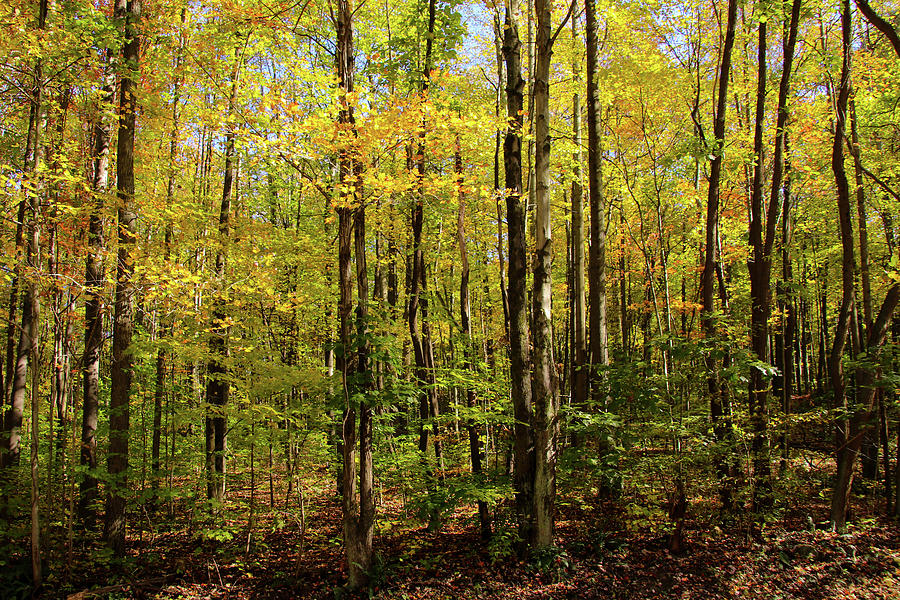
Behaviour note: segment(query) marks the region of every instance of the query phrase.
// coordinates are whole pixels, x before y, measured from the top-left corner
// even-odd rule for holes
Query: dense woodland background
[[[821,0],[531,1],[351,0],[7,0],[0,9],[0,197],[3,419],[0,434],[0,597],[111,595],[115,597],[326,597],[359,592],[388,597],[853,597],[886,598],[900,595],[899,320],[892,320],[900,295],[900,47],[895,4]]]

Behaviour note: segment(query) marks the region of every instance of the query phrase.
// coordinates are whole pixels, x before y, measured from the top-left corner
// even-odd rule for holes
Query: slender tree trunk
[[[87,469],[80,485],[79,514],[86,526],[94,526],[96,518],[93,506],[98,496],[98,482],[93,472],[97,467],[97,446],[96,435],[99,407],[100,356],[103,331],[103,289],[104,285],[103,252],[103,206],[108,187],[110,142],[112,127],[110,109],[115,97],[112,53],[107,49],[104,79],[93,137],[92,208],[90,213],[87,236],[88,248],[85,266],[85,323],[83,365],[83,396],[80,465]]]
[[[34,67],[29,120],[29,134],[24,163],[24,172],[29,185],[23,187],[23,197],[18,210],[17,239],[22,228],[22,245],[17,242],[17,247],[24,246],[23,269],[17,266],[18,274],[14,276],[12,303],[18,301],[18,279],[24,275],[23,271],[30,272],[24,285],[18,341],[14,355],[9,347],[7,357],[16,359],[11,368],[7,364],[7,378],[10,383],[9,402],[4,418],[0,451],[0,470],[19,465],[21,456],[21,428],[23,420],[29,360],[36,355],[36,342],[40,305],[37,276],[40,263],[40,226],[39,222],[42,187],[38,172],[41,150],[41,116],[43,97],[43,61],[39,57]],[[45,29],[48,9],[48,0],[39,0],[37,28],[41,30]],[[14,318],[14,311],[11,307],[10,313]],[[13,320],[7,326],[13,328]]]
[[[863,183],[863,168],[861,162],[860,150],[857,127],[857,119],[855,103],[851,92],[851,96],[848,101],[851,133],[850,144],[850,151],[854,161],[855,188],[858,230],[860,264],[859,273],[862,294],[863,318],[858,325],[860,338],[863,339],[872,326],[872,297],[870,275],[865,194]],[[860,459],[863,477],[873,480],[877,477],[878,467],[878,446],[879,430],[871,427],[865,435],[861,449]]]
[[[594,403],[603,406],[602,386],[597,385],[597,367],[609,365],[607,320],[606,259],[606,210],[602,186],[602,110],[599,86],[599,24],[595,0],[585,0],[587,69],[587,103],[589,206],[590,214],[589,287],[589,318],[590,360],[592,375],[591,393]]]
[[[226,408],[229,400],[230,386],[227,377],[226,359],[228,354],[227,342],[228,330],[226,310],[225,290],[227,254],[226,249],[229,239],[235,176],[235,133],[233,124],[229,124],[225,139],[225,156],[223,184],[218,223],[218,246],[215,263],[215,276],[219,290],[213,306],[209,345],[210,357],[207,367],[206,399],[209,406],[207,429],[207,468],[212,467],[212,472],[208,474],[208,498],[220,504],[225,501],[226,479],[227,419]],[[241,67],[242,51],[238,46],[235,51],[235,65],[232,74],[232,83],[228,106],[228,115],[234,114]]]
[[[124,45],[122,51],[122,63],[125,67],[119,86],[119,127],[117,148],[118,241],[111,377],[109,452],[106,466],[111,483],[107,494],[104,536],[116,556],[125,556],[126,506],[125,493],[127,489],[130,422],[130,404],[132,380],[133,355],[130,351],[134,326],[134,284],[132,280],[134,269],[133,249],[136,241],[136,226],[134,170],[134,156],[137,104],[137,86],[140,74],[139,65],[140,38],[137,29],[141,16],[141,0],[116,0],[116,17],[124,21]]]
[[[457,219],[457,239],[460,255],[460,322],[461,332],[464,337],[463,352],[463,365],[474,373],[472,358],[474,350],[470,311],[470,294],[469,289],[470,271],[465,230],[466,196],[464,189],[463,165],[460,141],[457,135],[455,159],[455,168],[457,176],[457,192],[459,203]],[[471,466],[474,477],[480,479],[483,474],[483,453],[478,426],[474,418],[469,418],[466,424],[468,435]],[[491,535],[491,521],[487,503],[480,499],[477,503],[478,508],[480,528],[482,539],[488,539]],[[478,405],[475,388],[466,387],[466,405],[469,410],[474,411]]]
[[[754,151],[756,158],[753,177],[750,211],[751,215],[750,230],[751,257],[748,263],[751,286],[751,345],[758,361],[768,362],[768,323],[771,313],[771,279],[772,253],[779,211],[783,203],[781,199],[784,164],[784,144],[788,113],[787,104],[794,48],[796,41],[800,7],[800,0],[795,0],[792,5],[791,20],[784,56],[784,66],[779,88],[777,123],[773,164],[771,196],[764,216],[763,211],[763,181],[764,155],[763,132],[765,118],[767,26],[766,21],[761,21],[759,27],[757,100],[754,135]],[[773,503],[768,433],[768,383],[762,369],[752,366],[749,381],[749,408],[752,433],[751,450],[755,483],[753,488],[752,509],[757,514],[770,508]]]
[[[758,29],[758,48],[756,106],[754,125],[754,153],[755,157],[751,187],[749,236],[751,255],[748,261],[751,293],[751,322],[750,327],[751,347],[757,359],[764,364],[769,361],[768,319],[770,312],[770,289],[771,255],[767,252],[770,239],[763,240],[763,220],[764,151],[763,130],[765,121],[767,30],[767,20],[761,20]],[[761,367],[750,366],[748,404],[751,433],[751,457],[753,464],[753,478],[751,510],[758,515],[771,504],[771,481],[767,431],[767,406],[769,381]],[[773,201],[769,206],[780,207],[779,203]],[[777,195],[779,187],[772,187]]]
[[[829,368],[834,406],[838,409],[843,409],[846,403],[845,390],[846,385],[843,368],[843,357],[846,346],[854,297],[854,285],[856,273],[855,250],[853,237],[849,187],[844,164],[844,138],[846,130],[846,117],[850,86],[850,56],[851,18],[848,0],[842,0],[842,32],[843,60],[836,106],[835,129],[832,153],[832,170],[836,181],[841,244],[842,248],[842,296],[829,363]],[[836,443],[839,465],[841,461],[840,454],[845,452],[848,433],[847,428],[848,424],[845,419],[838,419],[836,426]]]
[[[503,51],[506,67],[507,127],[504,143],[504,163],[508,232],[508,278],[510,379],[514,418],[514,465],[513,479],[521,540],[530,540],[533,523],[533,474],[534,454],[530,429],[532,405],[530,341],[526,286],[527,270],[527,257],[525,225],[525,208],[522,201],[522,167],[523,93],[526,84],[522,77],[521,58],[521,44],[518,31],[517,15],[519,7],[519,0],[511,0],[505,6],[505,17]]]
[[[705,257],[701,288],[703,310],[702,325],[707,340],[714,341],[718,335],[715,298],[716,275],[718,268],[718,242],[720,181],[724,151],[724,141],[730,72],[736,25],[737,0],[728,0],[726,32],[721,54],[718,77],[718,91],[712,144],[707,203]],[[720,482],[719,499],[726,511],[732,508],[733,482],[728,465],[730,461],[726,454],[732,451],[728,447],[732,435],[730,413],[725,407],[727,390],[720,384],[716,357],[709,353],[705,358],[711,417],[715,436],[723,455],[716,458],[716,469]]]
[[[587,344],[587,315],[585,301],[584,227],[582,155],[581,118],[581,96],[579,88],[581,81],[579,66],[580,61],[577,57],[573,59],[573,74],[577,90],[573,93],[573,139],[576,149],[573,155],[574,169],[571,191],[572,223],[572,253],[573,287],[572,315],[573,343],[571,367],[571,377],[572,403],[575,407],[583,410],[587,407],[589,375]],[[573,16],[572,27],[573,40],[578,39],[578,19]]]
[[[424,116],[415,157],[419,194],[414,206],[411,219],[413,239],[412,268],[410,283],[410,296],[408,308],[408,321],[416,368],[416,376],[420,382],[420,420],[419,450],[424,458],[429,446],[434,445],[436,463],[440,470],[442,459],[442,444],[437,433],[436,419],[439,415],[439,406],[433,379],[434,354],[428,319],[428,301],[426,293],[426,272],[424,252],[422,246],[422,234],[424,222],[425,134]],[[423,97],[428,95],[431,74],[434,31],[436,20],[436,0],[428,0],[428,29],[423,70],[422,91]],[[430,517],[429,528],[438,527],[438,516],[436,510]]]
[[[535,129],[536,139],[535,162],[535,235],[534,281],[532,317],[533,321],[533,374],[532,379],[533,419],[532,424],[535,453],[534,488],[534,527],[530,544],[535,548],[552,546],[554,538],[557,448],[558,375],[553,349],[552,308],[552,241],[550,216],[550,164],[551,139],[549,130],[550,68],[553,41],[551,30],[551,3],[547,0],[536,0],[535,5],[537,20],[537,47],[534,86]]]
[[[172,325],[170,317],[165,313],[167,306],[163,303],[164,314],[160,317],[160,324],[157,337],[156,378],[155,383],[151,457],[152,485],[154,492],[153,506],[156,507],[156,496],[162,475],[160,471],[160,453],[161,447],[163,402],[166,395],[166,375],[169,363],[169,354],[166,347],[168,337],[172,335]],[[179,37],[179,46],[175,57],[174,68],[175,74],[172,104],[172,124],[170,132],[166,200],[167,206],[172,206],[175,200],[175,189],[177,170],[176,164],[179,150],[180,120],[179,106],[182,80],[181,67],[184,38],[182,33]],[[164,236],[164,262],[169,263],[171,256],[171,249],[173,241],[173,225],[170,220],[166,225]],[[186,20],[186,8],[181,9],[181,26],[184,27]]]
[[[372,547],[374,527],[374,509],[371,407],[364,401],[356,401],[357,392],[367,392],[369,379],[366,342],[356,349],[351,346],[352,308],[351,238],[354,228],[357,259],[357,328],[366,333],[368,287],[365,258],[365,213],[358,197],[361,168],[353,148],[345,147],[339,151],[339,172],[341,195],[336,207],[338,215],[338,263],[340,343],[343,350],[337,358],[342,377],[344,404],[342,432],[343,453],[342,515],[345,553],[349,575],[347,586],[352,590],[363,588],[368,582],[372,560]],[[348,0],[338,0],[336,18],[336,60],[341,106],[338,118],[338,128],[351,134],[355,143],[356,129],[352,106],[348,104],[346,95],[353,92],[354,56],[352,21],[353,12]],[[355,388],[349,374],[355,369],[360,388]],[[354,205],[356,209],[355,220],[352,215]]]
[[[792,397],[795,386],[795,351],[797,323],[797,306],[795,300],[791,247],[793,234],[791,208],[791,174],[787,159],[785,162],[785,174],[782,189],[782,235],[781,239],[782,271],[782,286],[778,293],[783,314],[782,343],[782,370],[781,405],[783,421],[781,439],[781,473],[786,470],[790,456],[790,425],[788,416],[792,410]],[[788,139],[786,131],[784,137],[785,154],[788,154]]]

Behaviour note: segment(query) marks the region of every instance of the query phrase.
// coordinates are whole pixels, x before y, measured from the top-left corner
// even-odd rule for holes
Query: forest
[[[900,319],[892,319],[900,302],[900,4],[890,0],[163,0],[6,0],[0,7],[0,355],[0,598],[900,598]]]

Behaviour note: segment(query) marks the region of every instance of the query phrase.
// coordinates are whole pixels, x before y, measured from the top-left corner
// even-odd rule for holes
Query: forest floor
[[[436,532],[402,526],[400,520],[380,519],[375,544],[376,560],[371,596],[385,599],[504,598],[519,600],[545,598],[662,598],[691,599],[734,598],[842,598],[900,598],[900,530],[895,523],[867,518],[844,536],[810,528],[801,515],[791,515],[767,529],[765,543],[754,543],[739,527],[721,529],[687,520],[685,551],[677,557],[668,553],[664,537],[625,529],[612,515],[622,512],[612,503],[605,503],[587,515],[582,509],[564,508],[558,526],[559,551],[537,564],[514,559],[502,542],[482,543],[469,510],[456,513]],[[187,530],[130,540],[130,555],[124,570],[86,563],[60,596],[70,598],[158,598],[162,599],[251,598],[338,598],[346,573],[340,545],[340,507],[335,497],[311,497],[306,512],[307,532],[301,536],[298,523],[268,522],[248,554],[244,542],[200,542]]]
[[[462,507],[445,520],[439,532],[429,532],[420,525],[409,525],[400,502],[381,499],[375,542],[376,562],[370,596],[388,599],[492,598],[518,600],[550,598],[693,599],[742,598],[777,599],[900,599],[900,530],[896,523],[875,517],[876,501],[858,503],[855,523],[846,535],[837,535],[820,527],[814,529],[804,511],[825,514],[825,505],[784,510],[779,520],[766,528],[763,542],[753,542],[738,517],[727,527],[705,521],[702,503],[694,502],[687,512],[684,552],[676,557],[668,553],[665,534],[653,534],[651,529],[630,527],[623,519],[623,500],[562,505],[558,522],[558,551],[538,561],[518,561],[510,551],[512,536],[502,526],[491,544],[480,540],[471,507]],[[128,560],[115,567],[80,548],[68,583],[45,591],[42,597],[82,598],[237,599],[264,598],[341,598],[346,569],[340,543],[340,504],[331,490],[307,488],[303,532],[300,518],[270,510],[268,492],[257,495],[261,517],[256,524],[253,544],[247,553],[246,512],[242,522],[227,523],[223,530],[205,529],[205,541],[198,538],[198,528],[130,534]],[[218,536],[226,529],[234,535]]]

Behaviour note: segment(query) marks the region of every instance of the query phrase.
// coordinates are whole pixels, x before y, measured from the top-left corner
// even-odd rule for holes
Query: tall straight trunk
[[[127,490],[130,422],[130,403],[132,379],[133,356],[130,350],[134,325],[134,308],[133,304],[134,284],[132,280],[134,269],[133,249],[135,245],[137,216],[135,210],[134,156],[137,103],[136,95],[139,76],[139,61],[140,39],[137,28],[141,15],[141,0],[117,0],[115,10],[117,18],[124,21],[124,43],[122,51],[122,63],[125,68],[120,78],[117,153],[118,242],[113,335],[113,358],[111,368],[111,386],[109,428],[109,450],[107,464],[110,485],[107,493],[104,537],[116,556],[125,556],[126,507],[125,490]]]
[[[627,358],[631,352],[631,324],[632,320],[628,313],[628,306],[630,303],[630,285],[628,271],[626,265],[626,244],[624,236],[622,236],[619,247],[618,269],[620,277],[619,288],[619,323],[622,353]],[[620,207],[620,225],[624,227],[625,223],[624,213]]]
[[[707,203],[705,253],[704,266],[701,285],[701,296],[703,309],[702,326],[706,339],[712,341],[718,336],[718,320],[715,314],[715,293],[718,264],[718,237],[721,170],[724,154],[724,142],[728,96],[728,86],[736,26],[737,0],[728,0],[726,30],[721,53],[718,77],[718,91],[713,133]],[[705,359],[711,417],[715,436],[723,454],[731,451],[728,447],[732,432],[730,414],[726,409],[727,399],[723,396],[729,392],[719,381],[719,370],[715,356],[710,352]],[[727,510],[732,507],[733,482],[729,472],[729,456],[717,458],[716,470],[720,481],[719,495],[723,507]]]
[[[768,319],[770,312],[770,288],[771,256],[769,252],[769,239],[763,240],[763,208],[765,156],[763,134],[765,110],[767,63],[767,20],[761,20],[758,27],[758,50],[756,104],[754,124],[754,166],[751,186],[749,235],[750,253],[748,264],[750,282],[751,304],[750,343],[753,353],[760,362],[767,363],[769,359]],[[770,462],[768,453],[767,420],[768,381],[761,367],[751,366],[748,385],[748,410],[750,418],[751,440],[751,458],[753,465],[753,478],[751,510],[757,514],[770,506],[771,486]],[[769,207],[781,207],[778,202],[770,202]]]
[[[552,306],[552,242],[550,204],[550,160],[551,142],[549,129],[550,69],[553,40],[551,36],[551,3],[547,0],[535,0],[537,23],[536,39],[537,45],[534,85],[535,131],[536,137],[535,160],[535,241],[533,303],[532,311],[533,327],[533,371],[532,382],[533,416],[532,426],[535,458],[534,481],[534,526],[530,545],[535,548],[552,546],[554,537],[557,448],[558,375],[553,351]]]
[[[603,405],[602,388],[597,379],[597,367],[609,365],[607,318],[606,262],[606,211],[602,187],[602,110],[599,87],[599,24],[595,0],[585,0],[587,69],[587,104],[589,207],[590,215],[589,277],[590,283],[588,303],[589,321],[590,361],[592,378],[591,393],[594,404]]]
[[[507,340],[509,337],[509,326],[510,320],[508,290],[506,280],[503,245],[504,237],[502,228],[503,212],[500,193],[503,189],[500,185],[500,157],[503,144],[502,132],[498,129],[495,135],[494,162],[494,189],[498,192],[496,202],[497,226],[497,258],[504,328]],[[497,69],[497,93],[495,107],[495,116],[499,119],[502,109],[506,103],[506,97],[504,85],[504,74],[503,27],[499,10],[494,15],[494,29],[495,57]]]
[[[791,22],[788,31],[788,40],[784,54],[784,65],[780,82],[772,180],[771,196],[764,216],[763,211],[764,160],[763,131],[765,118],[767,26],[765,21],[760,21],[759,30],[757,96],[754,135],[754,152],[756,159],[753,176],[750,210],[750,231],[751,257],[748,263],[751,287],[751,346],[759,362],[768,362],[768,323],[771,313],[771,277],[772,253],[779,211],[781,207],[782,180],[784,169],[784,146],[788,95],[800,7],[799,0],[792,3]],[[756,514],[768,509],[772,503],[770,458],[768,448],[768,383],[762,370],[752,366],[749,381],[749,409],[752,433],[751,450],[755,483],[752,498],[752,509]]]
[[[230,391],[226,367],[228,329],[226,318],[225,284],[227,255],[225,250],[229,238],[235,175],[235,134],[234,125],[230,124],[225,139],[225,151],[222,195],[218,223],[218,246],[215,263],[215,276],[219,291],[213,305],[209,345],[210,357],[207,367],[206,399],[209,406],[207,420],[207,468],[212,467],[212,471],[208,473],[207,496],[219,503],[224,502],[226,465],[225,458],[227,443],[227,417],[226,412]],[[241,50],[236,47],[236,61],[232,75],[232,83],[228,106],[228,115],[233,114],[237,94],[240,72]]]
[[[464,341],[463,345],[462,360],[464,367],[474,372],[472,357],[474,348],[470,311],[470,294],[469,289],[470,271],[465,230],[466,198],[464,188],[463,165],[460,141],[457,135],[455,158],[455,169],[457,177],[457,192],[459,203],[457,219],[457,240],[460,256],[460,294],[459,298],[460,314],[460,326]],[[475,418],[469,418],[466,424],[469,441],[469,449],[472,472],[476,479],[481,479],[483,472],[483,453],[478,426]],[[477,502],[481,535],[484,540],[491,537],[491,521],[487,503],[482,499]],[[466,405],[471,412],[478,407],[476,390],[470,386],[466,389]]]
[[[336,207],[338,215],[338,264],[340,343],[343,350],[337,358],[342,377],[344,405],[342,429],[342,519],[345,553],[348,569],[348,587],[354,591],[366,586],[370,577],[374,523],[374,507],[371,409],[365,401],[356,401],[357,392],[366,393],[369,379],[366,346],[356,349],[351,346],[352,306],[351,235],[354,229],[353,207],[359,203],[358,192],[361,167],[354,159],[354,148],[346,147],[339,151],[339,179],[341,194]],[[352,108],[347,101],[347,95],[354,91],[354,55],[352,21],[353,12],[348,0],[338,0],[336,18],[336,62],[341,107],[338,117],[338,128],[351,134],[355,142],[356,126]],[[364,208],[358,204],[355,220],[355,239],[357,259],[357,326],[365,332],[367,316],[367,280],[365,260],[365,231]],[[358,375],[353,381],[349,376],[354,369]],[[354,380],[364,387],[354,387]]]
[[[846,131],[846,117],[850,86],[850,57],[851,17],[849,11],[849,0],[842,0],[842,30],[843,60],[836,106],[835,129],[832,152],[832,170],[836,181],[841,244],[842,248],[842,295],[829,363],[829,369],[834,405],[839,411],[844,408],[846,401],[845,395],[846,387],[843,368],[843,360],[855,297],[854,283],[856,275],[855,246],[853,238],[849,186],[844,163],[844,138]],[[842,462],[839,455],[845,452],[848,432],[846,420],[840,418],[836,423],[836,446],[838,450],[838,463]]]
[[[358,409],[359,495],[359,516],[357,521],[355,535],[346,539],[359,547],[355,554],[363,560],[371,556],[374,530],[374,479],[372,445],[373,435],[373,409],[364,398],[359,403]],[[368,333],[368,278],[366,258],[366,239],[365,204],[359,203],[354,212],[354,250],[356,266],[357,298],[356,320],[358,343],[356,361],[359,391],[365,394],[372,390],[374,384],[369,358],[369,343],[365,340]],[[360,174],[360,163],[355,161],[354,166],[357,198],[359,196]],[[366,569],[371,569],[371,558]]]
[[[103,297],[104,273],[102,253],[104,248],[103,229],[103,204],[109,181],[109,158],[112,126],[110,110],[115,94],[114,85],[115,75],[112,66],[112,53],[107,49],[103,84],[93,136],[93,161],[91,209],[87,235],[88,247],[85,265],[85,317],[84,350],[82,361],[83,375],[83,395],[80,464],[86,471],[81,481],[78,510],[82,521],[89,526],[95,525],[96,515],[93,506],[98,496],[98,481],[93,471],[97,468],[97,449],[96,432],[98,424],[99,399],[100,359],[103,329]]]
[[[572,314],[573,343],[571,367],[571,378],[572,402],[575,407],[583,409],[587,406],[588,385],[589,381],[587,342],[587,318],[585,300],[584,227],[582,155],[581,114],[581,96],[580,91],[581,79],[578,58],[573,58],[573,75],[576,86],[573,96],[573,140],[576,148],[573,154],[574,170],[571,191],[572,225],[572,267],[573,271]],[[578,19],[573,16],[572,27],[573,40],[578,39]]]
[[[60,256],[65,253],[65,244],[59,244],[59,209],[61,184],[55,180],[48,187],[47,193],[48,219],[47,272],[50,279],[53,351],[50,373],[50,392],[48,418],[49,456],[47,474],[50,481],[56,480],[57,453],[61,458],[64,454],[66,417],[68,405],[68,383],[71,323],[70,315],[72,296],[61,284]],[[49,168],[53,171],[59,170],[69,108],[73,89],[67,86],[61,89],[53,113],[55,120],[55,134],[46,153],[50,163]],[[47,492],[52,494],[52,488]]]
[[[29,119],[29,132],[24,163],[24,176],[31,186],[23,186],[23,197],[18,212],[17,238],[21,232],[24,248],[23,269],[17,266],[18,274],[15,278],[11,303],[18,302],[18,278],[23,276],[23,270],[32,272],[25,283],[22,300],[19,333],[14,355],[8,346],[8,358],[14,357],[15,362],[7,366],[7,378],[10,383],[9,404],[4,416],[0,449],[0,469],[19,465],[21,456],[21,428],[23,419],[29,360],[36,355],[36,341],[40,308],[40,301],[35,272],[40,266],[40,237],[39,219],[42,188],[38,169],[41,151],[41,116],[43,96],[43,60],[38,58],[34,66]],[[37,28],[41,30],[45,29],[48,9],[48,0],[39,0]],[[13,321],[7,326],[13,328]]]
[[[790,440],[789,421],[787,417],[792,409],[792,397],[795,386],[795,352],[797,324],[797,304],[794,297],[793,270],[791,251],[793,231],[791,209],[791,171],[786,157],[784,181],[782,187],[782,225],[780,249],[782,262],[781,287],[778,292],[780,307],[783,314],[782,333],[782,347],[781,362],[782,366],[781,385],[781,406],[783,422],[781,436],[781,471],[786,470],[790,455],[789,444]],[[785,131],[784,136],[785,155],[788,155],[788,137]]]
[[[517,22],[518,0],[510,0],[505,6],[503,53],[506,64],[507,127],[504,143],[504,164],[508,233],[508,279],[510,382],[514,416],[514,464],[513,479],[521,540],[530,540],[533,520],[533,478],[534,455],[530,428],[532,409],[531,366],[529,325],[526,288],[527,270],[527,257],[525,223],[526,208],[522,201],[522,166],[523,92],[526,84],[522,77],[521,48]]]
[[[852,93],[848,101],[851,133],[850,142],[850,150],[854,163],[855,189],[860,263],[859,264],[859,279],[861,284],[863,317],[858,323],[859,337],[863,339],[872,326],[872,297],[870,275],[865,192],[863,182],[863,171],[860,152],[856,108]],[[862,445],[860,458],[863,477],[873,480],[877,477],[878,463],[878,445],[879,431],[873,428],[867,430]]]
[[[169,355],[166,347],[167,339],[172,333],[172,324],[168,314],[163,314],[160,318],[160,323],[157,337],[156,378],[155,383],[151,459],[152,481],[151,485],[154,492],[158,491],[161,476],[160,467],[160,453],[161,447],[163,402],[166,395],[166,375],[169,363]],[[179,106],[182,80],[181,68],[184,39],[183,34],[179,36],[179,43],[174,62],[175,75],[172,102],[172,123],[170,132],[166,200],[167,206],[172,206],[175,200],[175,189],[177,169],[176,164],[179,150],[180,120]],[[171,249],[173,241],[173,224],[170,220],[166,225],[164,236],[164,260],[168,263],[171,257]],[[184,27],[186,20],[186,8],[181,9],[181,26]]]
[[[426,273],[424,252],[422,246],[422,234],[424,222],[425,134],[424,116],[415,157],[416,175],[419,188],[411,219],[413,239],[412,268],[410,279],[410,295],[408,309],[408,322],[416,368],[416,376],[421,383],[420,396],[420,420],[419,450],[423,457],[433,442],[436,460],[439,466],[442,459],[442,445],[436,433],[436,420],[439,415],[439,408],[434,381],[434,354],[428,319],[428,302],[426,294]],[[436,0],[428,0],[428,30],[423,68],[422,95],[427,96],[430,82],[434,31],[436,20]],[[437,526],[436,512],[429,526]]]
[[[39,478],[39,431],[40,427],[39,410],[39,384],[40,370],[38,364],[38,343],[32,344],[34,367],[32,371],[31,394],[31,432],[30,455],[30,476],[31,490],[30,523],[31,527],[30,544],[32,572],[32,584],[35,591],[40,589],[42,582],[42,562],[40,544],[40,516],[39,509],[40,501]],[[35,312],[35,331],[37,331],[37,312]],[[37,311],[39,307],[35,306],[32,310]]]

